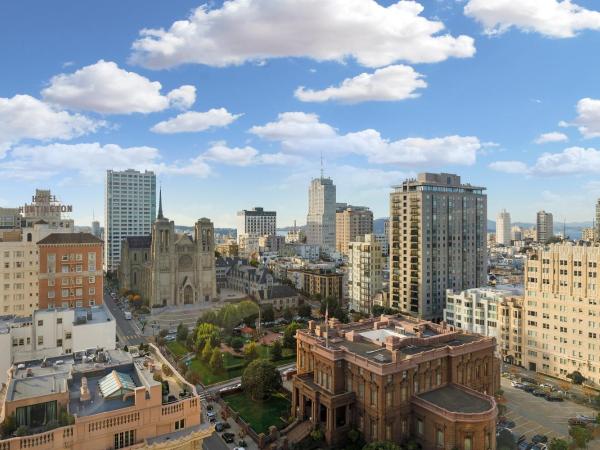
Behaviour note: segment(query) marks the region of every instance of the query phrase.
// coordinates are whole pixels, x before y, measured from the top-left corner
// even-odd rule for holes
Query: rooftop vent
[[[86,377],[82,377],[81,381],[80,394],[80,401],[83,402],[91,400],[91,396]]]

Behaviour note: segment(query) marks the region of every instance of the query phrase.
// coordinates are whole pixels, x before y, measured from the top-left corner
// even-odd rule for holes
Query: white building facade
[[[307,219],[306,239],[306,244],[319,245],[323,251],[334,252],[336,248],[336,187],[331,179],[321,177],[312,180],[309,189],[309,205]]]
[[[130,169],[123,171],[107,170],[105,186],[105,225],[104,236],[105,244],[104,248],[105,254],[104,262],[107,270],[112,271],[117,270],[121,256],[121,241],[127,237],[149,235],[151,231],[152,224],[156,217],[156,175],[150,171],[141,172]]]
[[[511,218],[510,213],[504,209],[497,215],[496,226],[496,243],[501,244],[507,246],[511,246]]]
[[[242,210],[237,213],[237,229],[238,243],[241,236],[246,235],[255,237],[276,235],[276,211],[266,211],[261,207],[256,207],[251,210]]]

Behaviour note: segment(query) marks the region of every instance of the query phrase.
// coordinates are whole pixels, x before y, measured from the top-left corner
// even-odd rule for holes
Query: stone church
[[[217,295],[215,260],[214,225],[208,218],[202,218],[195,222],[193,236],[175,232],[175,223],[163,216],[162,201],[162,193],[160,193],[157,219],[152,226],[151,236],[138,236],[125,238],[122,245],[122,255],[119,271],[121,287],[138,292],[149,306],[177,306],[212,301]]]

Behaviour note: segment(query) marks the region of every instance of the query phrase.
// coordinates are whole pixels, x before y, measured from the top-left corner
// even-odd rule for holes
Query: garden
[[[276,366],[287,364],[295,361],[295,331],[302,326],[295,321],[285,326],[281,338],[268,342],[261,339],[264,333],[240,324],[253,324],[258,316],[258,305],[250,300],[228,305],[217,311],[206,311],[198,320],[192,332],[181,323],[177,329],[176,339],[167,342],[166,330],[161,331],[157,341],[160,346],[167,349],[177,363],[179,370],[190,383],[197,384],[210,385],[241,376],[245,368],[254,360],[261,359],[272,361]]]

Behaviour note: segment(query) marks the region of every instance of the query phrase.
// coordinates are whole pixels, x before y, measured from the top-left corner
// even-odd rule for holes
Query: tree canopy
[[[282,384],[281,375],[273,363],[264,359],[256,359],[249,364],[243,372],[241,382],[243,390],[254,400],[265,400],[274,392],[280,389]]]
[[[204,348],[206,342],[209,341],[213,347],[214,346],[218,345],[220,341],[220,332],[219,328],[215,325],[210,323],[202,323],[197,326],[196,331],[196,345],[199,350]]]
[[[284,331],[283,338],[283,346],[287,348],[295,349],[296,345],[296,341],[295,336],[297,330],[303,327],[295,321],[286,326]]]

